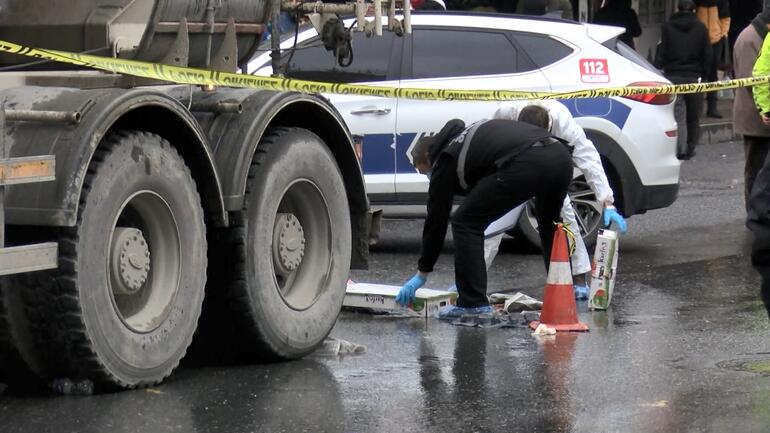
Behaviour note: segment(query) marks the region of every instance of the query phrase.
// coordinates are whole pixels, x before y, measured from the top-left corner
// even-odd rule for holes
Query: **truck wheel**
[[[224,343],[253,359],[272,360],[299,358],[313,351],[331,331],[341,310],[351,259],[351,230],[349,209],[344,182],[335,160],[321,139],[307,130],[296,128],[273,128],[267,132],[259,144],[249,173],[243,209],[231,221],[234,226],[228,230],[222,252],[228,265],[219,276],[231,278],[224,294],[230,313],[211,318],[222,329],[233,329],[223,321],[235,315],[237,330],[220,336],[220,343]],[[206,317],[211,312],[206,304]]]
[[[597,201],[594,193],[582,175],[573,179],[569,187],[569,193],[583,237],[584,242],[591,256],[590,249],[594,246],[602,221],[603,204]],[[523,238],[525,242],[541,251],[541,247],[537,221],[534,214],[534,203],[530,200],[521,214],[517,227],[513,231],[512,235],[518,238]]]
[[[158,383],[171,373],[184,355],[196,328],[204,293],[207,261],[204,217],[196,185],[183,159],[167,141],[156,135],[137,131],[121,131],[108,136],[95,153],[82,189],[77,227],[63,231],[59,239],[59,269],[53,272],[32,274],[38,282],[27,287],[27,307],[40,303],[53,306],[45,323],[37,323],[39,344],[45,347],[47,358],[52,361],[46,376],[89,377],[102,387],[130,388]]]
[[[0,382],[10,385],[19,389],[33,389],[40,385],[38,378],[42,372],[40,354],[35,348],[35,340],[31,334],[29,324],[22,297],[24,288],[16,284],[17,276],[5,276],[0,279]]]

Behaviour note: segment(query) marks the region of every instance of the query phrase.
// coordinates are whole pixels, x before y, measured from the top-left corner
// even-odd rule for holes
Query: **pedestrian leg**
[[[590,258],[582,236],[582,230],[579,224],[569,196],[565,197],[561,211],[562,220],[575,235],[575,248],[574,253],[570,256],[573,271],[573,275],[578,275],[587,273],[591,271]]]
[[[545,266],[549,270],[552,246],[556,221],[561,223],[561,209],[573,174],[568,170],[556,168],[562,166],[565,157],[571,167],[571,159],[568,152],[562,147],[555,145],[551,145],[549,150],[563,150],[564,154],[552,152],[550,162],[554,166],[548,169],[552,175],[547,179],[541,179],[541,188],[535,198],[535,210]]]
[[[707,78],[709,82],[714,82],[718,81],[718,68],[723,58],[723,53],[725,45],[725,38],[712,45],[712,63],[710,66],[709,73]],[[707,117],[722,118],[722,116],[717,109],[717,92],[709,92],[706,94],[707,108]]]
[[[766,158],[764,165],[757,175],[750,194],[747,225],[754,235],[752,246],[751,258],[752,264],[762,277],[760,293],[770,319],[770,167]]]
[[[748,209],[751,190],[758,172],[762,167],[767,156],[770,145],[770,137],[745,136],[743,137],[745,156],[745,160],[744,179],[745,183],[744,190],[746,208]]]
[[[697,94],[687,94],[683,95],[686,108],[686,118],[687,134],[686,141],[687,149],[686,154],[688,158],[692,158],[695,154],[695,149],[699,142],[701,135],[700,120],[703,103],[703,98]]]
[[[687,159],[687,141],[686,108],[686,104],[684,99],[684,95],[677,95],[674,109],[675,119],[677,123],[677,140],[676,155],[678,159],[683,160]]]

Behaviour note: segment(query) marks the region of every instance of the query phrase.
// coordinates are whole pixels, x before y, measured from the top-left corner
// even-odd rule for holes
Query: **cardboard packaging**
[[[397,312],[408,313],[424,317],[435,317],[441,307],[454,304],[458,293],[421,288],[416,291],[415,301],[407,308],[396,303],[395,299],[401,286],[386,285],[348,282],[346,293],[342,306],[374,309],[375,310],[387,310]]]
[[[605,229],[599,231],[597,238],[595,253],[592,262],[592,271],[591,286],[588,303],[589,307],[594,310],[606,310],[610,304],[615,283],[616,274],[618,259],[618,239],[617,232]]]

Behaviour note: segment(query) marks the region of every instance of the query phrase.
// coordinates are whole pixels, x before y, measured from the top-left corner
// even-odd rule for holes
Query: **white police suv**
[[[559,92],[613,86],[650,86],[669,83],[652,65],[616,38],[623,30],[619,28],[528,16],[444,12],[418,13],[412,15],[413,34],[401,36],[383,30],[383,36],[366,37],[362,32],[353,32],[353,59],[349,66],[342,68],[325,48],[313,28],[301,29],[285,75],[291,78],[331,82],[359,83],[379,86],[441,89],[490,89],[533,90]],[[626,217],[672,204],[677,198],[680,162],[675,156],[676,126],[671,94],[562,100],[597,148],[615,194],[616,206]],[[419,100],[340,95],[327,95],[345,119],[352,133],[360,138],[360,154],[369,197],[374,206],[383,208],[385,216],[424,216],[428,179],[415,171],[408,158],[408,150],[421,135],[436,133],[450,118],[461,118],[467,123],[492,116],[498,104],[494,102],[470,102]],[[596,200],[584,180],[577,172],[570,193],[584,232],[590,243],[599,227],[602,207]],[[249,70],[260,75],[271,74],[269,52],[250,61]],[[518,227],[530,241],[538,242],[531,211],[523,214]],[[293,46],[293,33],[281,45],[285,50]]]

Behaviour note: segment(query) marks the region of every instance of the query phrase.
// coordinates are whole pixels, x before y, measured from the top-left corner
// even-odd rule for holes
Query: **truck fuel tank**
[[[224,55],[233,67],[225,68],[233,70],[235,65],[247,60],[255,53],[270,16],[271,0],[73,0],[61,1],[39,0],[6,0],[0,3],[0,39],[28,46],[76,52],[86,52],[129,59],[197,67],[211,67],[217,52],[236,53],[235,49],[229,45],[237,46],[237,60]],[[0,67],[30,62],[28,58],[15,55],[1,55]],[[235,42],[225,43],[228,22],[234,30]],[[47,64],[36,68],[63,69],[68,67],[60,64]],[[224,44],[228,50],[219,50]]]

